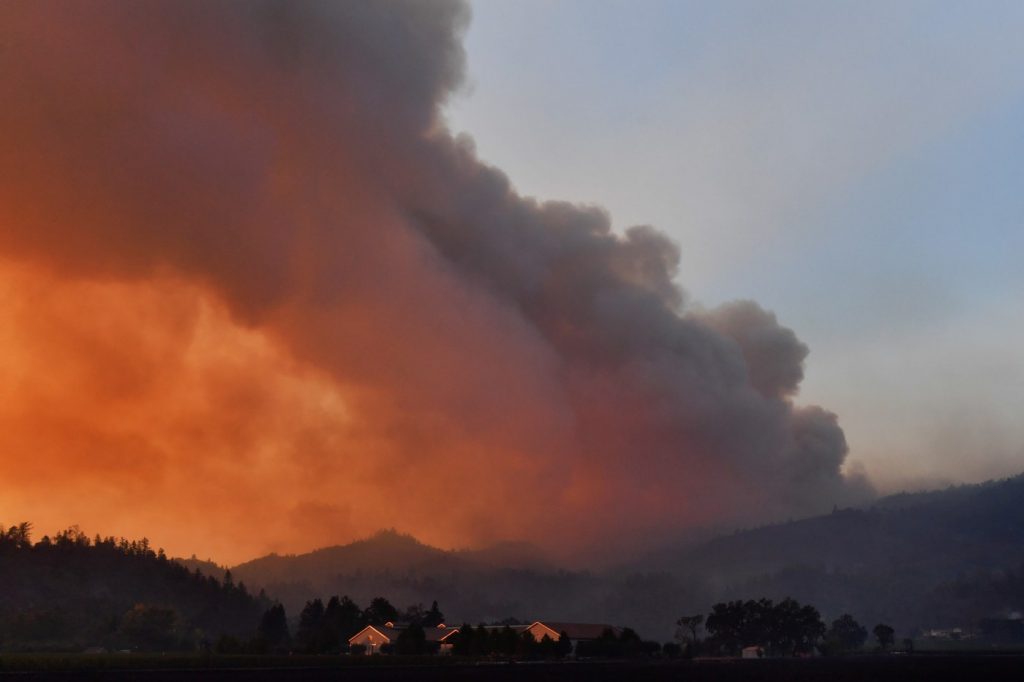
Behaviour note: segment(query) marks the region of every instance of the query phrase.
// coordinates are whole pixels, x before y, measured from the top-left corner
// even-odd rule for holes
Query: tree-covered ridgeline
[[[71,651],[88,649],[174,651],[202,649],[222,635],[251,637],[256,623],[272,603],[264,594],[251,595],[243,583],[234,583],[229,572],[221,579],[191,571],[168,558],[162,549],[153,549],[147,539],[135,540],[98,536],[91,538],[75,527],[32,542],[32,525],[25,522],[0,530],[0,651]]]

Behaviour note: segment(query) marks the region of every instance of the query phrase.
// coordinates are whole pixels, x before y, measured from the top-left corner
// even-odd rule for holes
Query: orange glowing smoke
[[[463,74],[460,36],[469,14],[460,1],[352,3],[257,1],[242,5],[188,1],[50,3],[0,3],[0,392],[0,522],[32,519],[45,532],[76,522],[89,532],[147,536],[173,553],[197,553],[230,562],[268,551],[295,551],[352,539],[391,525],[443,546],[525,538],[567,549],[654,537],[696,524],[814,511],[864,492],[839,473],[847,447],[833,414],[793,404],[807,349],[770,314],[747,302],[708,312],[690,310],[674,282],[679,252],[665,237],[643,226],[615,235],[603,211],[557,203],[539,204],[516,194],[503,174],[478,162],[468,140],[451,138],[438,111]]]

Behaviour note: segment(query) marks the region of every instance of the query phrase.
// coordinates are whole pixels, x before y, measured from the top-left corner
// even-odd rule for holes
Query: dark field
[[[21,680],[307,680],[350,680],[354,682],[386,680],[411,681],[450,680],[555,680],[718,681],[777,681],[842,682],[858,680],[1024,680],[1024,655],[960,655],[877,656],[823,659],[710,660],[661,662],[585,662],[489,664],[442,661],[395,663],[382,660],[355,662],[349,659],[301,658],[203,660],[195,657],[118,656],[77,657],[73,656],[9,656],[0,658],[0,679]]]

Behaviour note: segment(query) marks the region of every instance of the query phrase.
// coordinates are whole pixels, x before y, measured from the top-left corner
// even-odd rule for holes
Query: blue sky
[[[675,238],[684,253],[678,281],[695,304],[711,306],[737,298],[752,298],[776,312],[812,348],[800,402],[821,404],[839,414],[852,449],[848,466],[862,467],[884,489],[1002,476],[1024,471],[1024,304],[1024,64],[1024,3],[631,2],[610,0],[479,1],[466,39],[470,81],[448,106],[449,125],[474,137],[481,158],[505,170],[522,194],[604,205],[618,228],[650,223]]]

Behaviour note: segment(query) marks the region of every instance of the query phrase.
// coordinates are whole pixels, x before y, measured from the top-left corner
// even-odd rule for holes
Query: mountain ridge
[[[478,550],[442,550],[390,529],[367,539],[293,556],[268,555],[232,568],[235,577],[265,588],[293,609],[315,596],[344,593],[365,601],[381,593],[401,605],[441,600],[454,616],[472,621],[507,618],[554,617],[633,624],[660,635],[668,632],[680,613],[709,609],[712,600],[791,596],[818,605],[826,614],[863,613],[865,618],[896,623],[905,629],[982,617],[981,609],[996,609],[995,603],[974,607],[965,600],[940,604],[938,594],[963,577],[991,582],[993,575],[1014,575],[1024,562],[1024,476],[916,493],[896,493],[862,508],[836,509],[830,514],[736,531],[679,547],[663,547],[602,571],[567,570],[540,558],[519,557],[533,546],[508,543]]]

